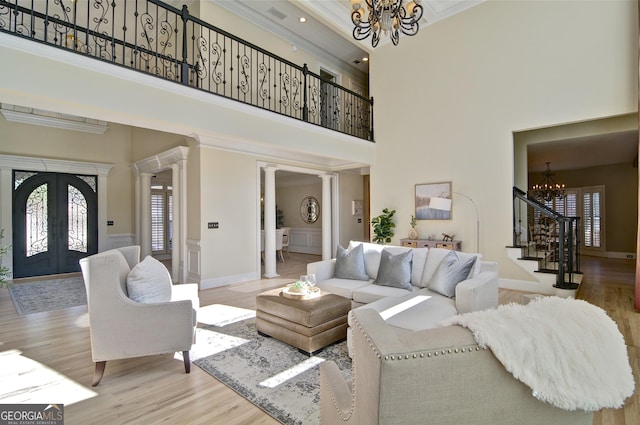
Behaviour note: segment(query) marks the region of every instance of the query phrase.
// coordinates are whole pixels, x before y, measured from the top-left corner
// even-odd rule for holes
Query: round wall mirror
[[[311,196],[304,198],[301,204],[300,209],[301,216],[303,221],[307,223],[312,223],[316,222],[319,216],[319,204],[316,198]]]

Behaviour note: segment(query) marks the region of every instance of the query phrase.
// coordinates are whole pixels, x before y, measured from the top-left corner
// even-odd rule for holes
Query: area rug
[[[239,312],[237,321],[222,320],[223,326],[209,325],[200,323],[194,349],[190,352],[195,364],[280,422],[289,425],[313,425],[321,423],[319,413],[320,387],[319,364],[328,360],[335,361],[346,379],[350,379],[351,365],[345,342],[331,345],[315,356],[310,357],[300,353],[297,349],[275,339],[258,335],[255,326],[255,319]],[[213,317],[211,309],[224,308],[228,310],[229,306],[211,306],[207,315]]]
[[[42,280],[11,284],[8,289],[18,314],[23,315],[48,311],[87,304],[86,293],[83,280],[81,276],[74,276],[63,278]]]

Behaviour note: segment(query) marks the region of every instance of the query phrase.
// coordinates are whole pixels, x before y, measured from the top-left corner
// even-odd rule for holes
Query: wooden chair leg
[[[191,363],[190,362],[189,351],[183,351],[183,355],[185,370],[185,371],[188,375],[190,372],[190,367]]]
[[[91,386],[94,387],[98,385],[103,377],[106,365],[106,361],[100,361],[95,363],[94,375],[93,380]]]

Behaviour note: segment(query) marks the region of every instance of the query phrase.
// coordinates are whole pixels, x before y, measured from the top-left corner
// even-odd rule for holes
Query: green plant
[[[7,286],[9,285],[5,278],[10,276],[9,269],[2,264],[3,257],[9,251],[9,246],[3,246],[1,242],[4,237],[4,229],[1,229],[0,232],[0,287]]]
[[[382,214],[378,216],[371,219],[371,224],[373,227],[373,231],[375,235],[372,241],[379,244],[390,243],[394,235],[395,224],[393,221],[393,217],[397,210],[390,210],[386,208],[382,210]]]
[[[413,229],[417,225],[417,221],[414,215],[411,215],[410,225]]]

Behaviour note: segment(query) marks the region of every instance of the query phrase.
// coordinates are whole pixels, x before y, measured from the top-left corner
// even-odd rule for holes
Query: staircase
[[[563,296],[572,296],[578,288],[582,278],[579,261],[579,234],[579,217],[567,217],[553,210],[546,205],[529,196],[523,190],[513,187],[513,245],[507,248],[508,257],[521,268],[527,272],[534,280],[530,282],[520,283],[519,289],[546,294],[555,294]]]

